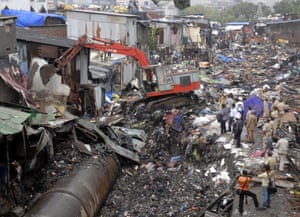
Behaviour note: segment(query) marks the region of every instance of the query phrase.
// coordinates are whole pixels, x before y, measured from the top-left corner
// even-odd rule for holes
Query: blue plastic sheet
[[[224,55],[218,54],[216,57],[218,60],[226,63],[230,63],[234,62],[241,63],[245,61],[244,59],[238,58],[229,57]]]
[[[264,110],[263,99],[257,96],[253,96],[255,95],[248,97],[244,102],[244,112],[243,117],[244,121],[246,119],[246,115],[248,111],[249,105],[253,111],[254,109],[255,111],[255,113],[258,118],[263,116]],[[272,104],[270,102],[268,106],[270,110]]]
[[[22,10],[15,10],[9,9],[5,9],[1,11],[1,14],[4,16],[15,16],[18,18],[17,19],[16,23],[17,27],[21,27],[40,26],[44,26],[45,24],[46,19],[49,17],[62,19],[64,23],[66,22],[65,17],[62,15],[53,14],[45,13],[40,13]]]

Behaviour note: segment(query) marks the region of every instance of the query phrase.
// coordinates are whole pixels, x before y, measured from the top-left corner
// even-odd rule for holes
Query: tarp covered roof
[[[44,13],[40,13],[22,10],[15,10],[9,9],[5,9],[1,11],[1,14],[4,16],[16,16],[17,18],[16,25],[19,27],[25,27],[40,26],[44,26],[47,19],[49,18],[53,18],[60,19],[65,23],[65,17],[62,15],[52,14]]]
[[[251,107],[251,109],[255,111],[255,115],[258,117],[261,117],[263,115],[264,109],[263,103],[263,99],[257,96],[253,95],[254,96],[249,96],[244,102],[244,110],[243,119],[246,120],[246,116],[248,111],[248,108]]]
[[[244,25],[248,25],[251,23],[247,22],[228,22],[227,24],[226,22],[225,31],[235,31],[240,30],[242,29]]]
[[[21,132],[23,128],[23,124],[31,115],[31,113],[27,113],[16,110],[8,107],[0,106],[0,135],[9,135]]]

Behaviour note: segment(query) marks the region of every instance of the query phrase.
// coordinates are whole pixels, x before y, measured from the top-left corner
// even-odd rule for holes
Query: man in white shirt
[[[235,107],[235,103],[234,103],[231,105],[229,117],[228,129],[231,133],[232,130],[232,126],[234,119],[239,113],[237,110],[236,105]]]

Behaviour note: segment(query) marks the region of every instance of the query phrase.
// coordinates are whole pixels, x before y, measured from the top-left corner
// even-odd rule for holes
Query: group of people
[[[247,196],[251,197],[254,203],[256,210],[263,210],[271,207],[270,204],[271,201],[270,196],[269,188],[269,184],[271,181],[272,183],[270,166],[267,164],[265,164],[262,169],[261,173],[259,173],[256,177],[261,178],[262,184],[261,183],[263,197],[262,206],[259,206],[259,203],[256,195],[254,192],[250,191],[250,186],[252,179],[252,175],[248,174],[247,170],[243,170],[241,175],[238,177],[239,193],[239,212],[242,217],[244,210],[244,201]]]
[[[233,133],[236,147],[241,147],[241,137],[244,125],[246,126],[247,132],[247,141],[250,143],[254,143],[254,133],[257,123],[257,118],[254,110],[249,107],[248,108],[245,120],[244,122],[244,106],[242,98],[234,99],[233,95],[223,93],[219,99],[220,111],[218,118],[220,123],[221,133],[222,135],[228,132]]]
[[[243,171],[241,176],[238,179],[239,189],[242,189],[239,198],[239,211],[242,216],[243,213],[244,196],[249,196],[253,199],[255,207],[259,210],[260,209],[264,210],[265,209],[270,208],[271,197],[270,196],[270,184],[275,186],[275,179],[277,171],[284,171],[286,162],[287,164],[288,162],[287,158],[289,146],[289,141],[288,137],[284,137],[280,138],[277,135],[277,128],[284,126],[281,118],[285,111],[286,105],[281,101],[275,98],[274,97],[271,106],[267,99],[264,99],[264,114],[263,112],[264,123],[262,129],[262,148],[264,151],[264,164],[261,173],[256,176],[261,179],[262,193],[263,197],[262,206],[260,207],[257,199],[256,194],[249,190],[249,185],[251,182],[251,176],[247,175],[247,171]],[[248,142],[254,142],[254,138],[253,133],[256,127],[258,119],[256,115],[255,116],[255,111],[248,107],[246,118],[247,138]]]
[[[218,119],[220,123],[221,133],[222,135],[228,132],[233,133],[236,147],[241,147],[241,135],[244,127],[246,128],[247,140],[248,143],[255,143],[255,132],[259,118],[263,118],[262,135],[262,148],[264,151],[264,165],[261,172],[256,175],[261,181],[263,199],[261,207],[259,207],[259,203],[256,194],[249,190],[250,185],[252,178],[244,169],[238,179],[239,187],[239,211],[242,216],[243,210],[245,196],[249,196],[253,199],[254,205],[257,209],[265,209],[270,208],[270,201],[269,183],[275,183],[275,175],[277,171],[284,171],[286,162],[287,164],[288,162],[287,158],[289,146],[289,140],[287,137],[279,138],[277,135],[278,128],[283,126],[282,117],[286,110],[287,106],[283,101],[277,98],[273,98],[271,103],[266,96],[263,102],[263,113],[262,117],[258,117],[255,110],[249,106],[245,110],[243,100],[235,100],[232,94],[222,94],[219,99],[220,111]]]
[[[242,120],[244,111],[242,99],[240,98],[235,100],[232,94],[227,94],[223,93],[220,98],[219,100],[220,110],[220,120],[219,120],[221,124],[221,134],[223,134],[227,132],[231,132],[235,129],[234,128],[235,121],[239,119]]]
[[[251,182],[251,177],[248,173],[247,170],[243,170],[241,176],[238,177],[239,188],[241,191],[240,196],[239,207],[239,211],[242,215],[243,211],[244,197],[249,196],[253,199],[255,207],[258,209],[265,209],[270,208],[270,195],[269,188],[270,184],[275,185],[275,180],[277,171],[284,171],[285,164],[288,163],[287,158],[289,146],[289,141],[287,137],[285,137],[278,139],[274,136],[273,141],[268,141],[267,147],[264,153],[264,162],[261,173],[256,176],[261,179],[262,183],[261,185],[262,187],[263,202],[261,207],[258,207],[258,201],[255,193],[249,190],[249,186]]]

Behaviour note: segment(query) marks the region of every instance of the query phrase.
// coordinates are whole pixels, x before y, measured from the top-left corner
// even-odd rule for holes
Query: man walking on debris
[[[276,148],[279,155],[279,171],[284,171],[285,164],[288,163],[287,157],[289,146],[289,142],[287,138],[286,137],[282,137],[284,138],[281,138],[277,141],[276,145],[275,149]]]
[[[222,105],[222,109],[221,114],[222,114],[221,123],[221,134],[227,133],[226,132],[226,122],[228,121],[229,117],[229,113],[230,113],[228,108],[227,108],[225,104]]]
[[[248,111],[248,113],[250,112],[249,116],[247,113],[246,127],[247,129],[248,142],[250,143],[254,143],[254,133],[257,123],[257,118],[255,114],[255,111],[253,110],[254,111],[250,110],[252,111]]]
[[[263,209],[270,208],[270,195],[268,190],[269,182],[269,173],[270,169],[269,165],[264,165],[263,168],[263,172],[256,177],[261,178],[262,182],[263,201],[262,207],[261,208]]]
[[[242,100],[241,102],[242,98],[239,97],[239,100],[241,101],[236,102],[236,106],[237,110],[241,115],[241,119],[243,120],[244,114],[244,106]]]
[[[222,107],[224,103],[224,105],[226,105],[227,99],[226,94],[224,93],[220,96],[219,101],[219,105],[221,110],[224,108]]]
[[[266,155],[264,164],[267,165],[270,167],[269,176],[272,182],[275,182],[275,176],[277,165],[277,160],[274,155],[273,157],[273,152],[270,150],[269,150]]]
[[[228,127],[230,132],[234,129],[232,129],[234,121],[234,120],[237,115],[238,114],[239,114],[236,108],[236,106],[234,102],[231,106],[230,111],[229,118]]]
[[[242,174],[238,179],[239,189],[238,189],[240,193],[239,194],[239,209],[240,215],[243,215],[244,201],[245,196],[250,196],[253,200],[255,206],[257,209],[259,205],[256,194],[252,192],[249,190],[249,186],[251,182],[251,176],[249,176],[247,171],[246,170],[242,170]]]
[[[241,144],[240,145],[242,131],[243,129],[243,122],[241,118],[241,114],[239,113],[237,113],[235,117],[235,120],[233,125],[233,129],[234,139],[236,143],[236,147],[239,148],[240,148]]]
[[[272,140],[272,126],[271,122],[269,118],[267,118],[265,123],[264,124],[262,128],[262,137],[263,149],[267,150],[267,142],[271,140]]]
[[[264,98],[263,105],[263,117],[265,118],[269,118],[270,117],[269,102],[267,98]]]

